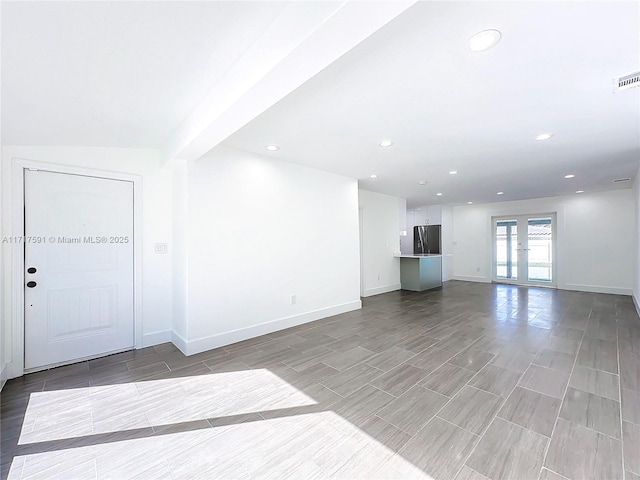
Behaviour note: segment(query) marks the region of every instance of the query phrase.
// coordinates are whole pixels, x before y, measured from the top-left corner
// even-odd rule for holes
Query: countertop
[[[442,255],[440,254],[395,254],[397,255],[393,255],[397,258],[419,258],[438,257],[442,257]]]

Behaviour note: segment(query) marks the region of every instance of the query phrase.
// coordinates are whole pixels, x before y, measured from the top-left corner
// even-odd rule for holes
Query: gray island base
[[[422,291],[440,287],[442,286],[442,256],[434,254],[426,254],[422,255],[400,255],[401,288],[404,290],[417,291]]]

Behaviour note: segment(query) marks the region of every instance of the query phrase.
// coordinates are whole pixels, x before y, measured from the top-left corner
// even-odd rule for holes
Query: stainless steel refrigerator
[[[423,225],[414,227],[414,254],[441,254],[441,225]]]

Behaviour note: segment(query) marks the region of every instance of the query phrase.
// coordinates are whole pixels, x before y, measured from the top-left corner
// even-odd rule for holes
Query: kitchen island
[[[397,255],[400,259],[401,286],[402,290],[421,291],[442,287],[442,255],[436,254],[402,254]]]

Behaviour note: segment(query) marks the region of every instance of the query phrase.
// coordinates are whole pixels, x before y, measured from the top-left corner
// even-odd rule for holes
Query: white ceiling
[[[358,178],[363,188],[408,198],[409,205],[441,203],[492,202],[626,187],[630,184],[612,184],[615,178],[636,176],[640,154],[640,88],[613,94],[612,77],[640,69],[640,15],[638,2],[419,2],[226,141],[229,146],[264,154],[263,144],[276,143],[282,148],[272,156]],[[491,50],[475,54],[467,48],[467,40],[474,34],[489,27],[502,31],[502,41]],[[535,135],[550,131],[556,135],[548,141],[534,141]],[[384,149],[376,144],[385,137],[396,143]],[[570,181],[562,177],[570,172],[577,176]],[[449,170],[457,170],[459,175],[448,175]]]
[[[314,77],[272,98],[283,99],[252,110],[252,115],[224,135],[224,145],[357,178],[363,188],[408,198],[409,205],[501,201],[630,187],[630,183],[612,184],[614,178],[635,177],[640,157],[640,88],[613,94],[612,77],[640,69],[640,4],[636,2],[585,1],[561,2],[421,2],[371,23],[378,31],[347,39],[353,28],[334,29],[332,39],[342,36],[351,49],[336,60],[308,54],[305,63],[317,63]],[[2,139],[5,144],[50,145],[87,145],[165,148],[169,138],[228,74],[261,45],[292,2],[2,2]],[[344,4],[340,2],[296,2],[291,22],[309,10],[309,38]],[[487,52],[471,53],[467,46],[468,37],[488,27],[502,31],[502,42]],[[534,141],[535,135],[550,131],[556,135],[546,142]],[[390,2],[355,2],[362,10]],[[271,154],[262,148],[269,143],[277,143],[281,150]],[[287,53],[302,43],[303,32],[291,42]],[[376,145],[384,137],[396,143],[387,149]],[[572,180],[562,178],[568,172],[577,175]],[[447,175],[454,168],[459,175]]]
[[[82,145],[116,147],[160,147],[209,91],[234,65],[276,18],[289,2],[176,1],[172,2],[114,1],[44,2],[40,1],[8,2],[2,1],[2,140],[4,144],[33,145]]]

